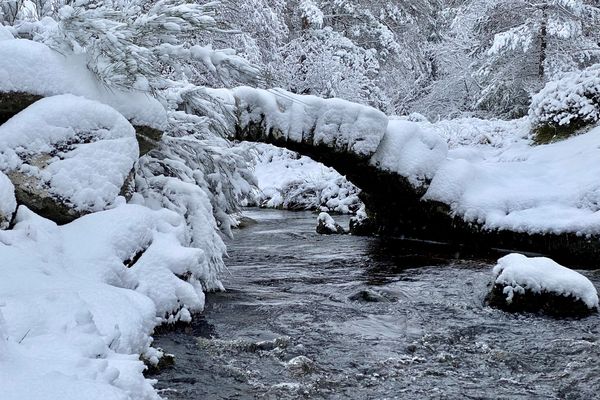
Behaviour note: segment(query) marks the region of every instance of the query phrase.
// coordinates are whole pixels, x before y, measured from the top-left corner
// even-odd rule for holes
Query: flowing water
[[[207,295],[206,311],[188,329],[156,336],[156,345],[175,355],[177,364],[156,376],[161,396],[170,399],[303,399],[600,399],[600,319],[598,315],[578,320],[558,320],[536,315],[513,315],[485,307],[484,300],[493,265],[490,261],[465,260],[451,254],[436,255],[429,251],[411,249],[397,242],[345,235],[321,236],[314,232],[316,217],[313,213],[250,209],[246,214],[258,222],[236,232],[235,239],[229,243],[229,275],[223,279],[227,292]],[[600,288],[600,271],[585,271],[586,275]]]

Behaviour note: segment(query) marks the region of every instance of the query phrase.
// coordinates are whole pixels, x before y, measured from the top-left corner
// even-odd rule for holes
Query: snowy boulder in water
[[[581,316],[587,315],[598,310],[599,302],[597,291],[592,282],[582,275],[558,264],[551,259],[542,257],[530,258],[520,254],[511,254],[499,259],[493,270],[495,277],[492,289],[487,298],[488,302],[491,306],[512,312],[540,312],[558,317]]]
[[[323,212],[318,215],[317,221],[317,226],[316,231],[320,234],[342,234],[346,233],[343,227],[336,223],[333,219],[328,213]]]
[[[134,129],[122,115],[110,107],[93,101],[71,95],[60,95],[39,100],[0,126],[0,168],[10,179],[14,185],[18,202],[24,204],[39,214],[60,223],[68,222],[86,213],[103,210],[114,203],[126,184],[139,153]]]

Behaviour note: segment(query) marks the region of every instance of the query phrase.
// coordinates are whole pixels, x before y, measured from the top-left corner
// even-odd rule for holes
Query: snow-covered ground
[[[272,208],[315,210],[342,213],[352,213],[357,211],[362,204],[358,197],[359,189],[333,169],[306,157],[290,151],[267,144],[241,142],[238,146],[244,151],[254,154],[255,163],[254,172],[257,179],[257,190],[253,194],[253,198],[249,199],[249,203]]]

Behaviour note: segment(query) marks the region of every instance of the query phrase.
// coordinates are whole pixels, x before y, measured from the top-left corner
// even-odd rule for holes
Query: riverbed
[[[597,314],[584,319],[559,320],[537,315],[511,315],[485,306],[484,300],[491,278],[492,260],[465,258],[460,253],[425,250],[389,240],[342,235],[324,236],[315,234],[316,215],[312,213],[248,209],[245,214],[257,222],[235,232],[235,238],[229,242],[228,273],[221,279],[228,291],[207,295],[206,309],[188,328],[156,336],[156,345],[175,355],[175,365],[155,376],[160,395],[172,400],[221,399],[464,399],[600,399],[600,318]],[[600,270],[582,272],[600,288]],[[347,226],[347,217],[339,217],[338,222]]]

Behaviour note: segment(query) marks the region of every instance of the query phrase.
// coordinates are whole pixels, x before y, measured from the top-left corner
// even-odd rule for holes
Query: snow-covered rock
[[[493,268],[494,278],[492,291],[488,296],[488,302],[493,306],[509,311],[517,312],[522,311],[535,312],[539,311],[556,316],[574,316],[585,315],[598,310],[599,302],[597,291],[592,282],[579,273],[560,265],[548,258],[541,257],[529,258],[520,254],[510,254],[498,260],[497,265]]]
[[[3,400],[34,400],[72,398],[101,399],[160,399],[153,387],[153,381],[144,378],[141,357],[155,364],[162,353],[151,347],[152,339],[149,335],[157,325],[164,322],[189,321],[190,313],[201,310],[205,299],[198,278],[206,273],[207,265],[202,250],[185,248],[185,223],[183,217],[165,209],[154,211],[142,206],[123,205],[114,209],[85,216],[67,225],[58,226],[23,207],[19,208],[14,229],[0,232],[0,338],[0,372]],[[131,262],[132,257],[142,251],[136,262]]]
[[[159,130],[163,129],[166,123],[166,112],[163,106],[154,98],[146,93],[132,91],[128,92],[120,90],[107,88],[97,81],[93,75],[86,67],[85,57],[75,55],[65,56],[53,50],[41,43],[23,39],[0,40],[0,93],[23,94],[27,96],[35,95],[44,97],[68,93],[78,95],[110,105],[122,114],[135,126],[145,126]]]
[[[333,218],[326,212],[322,212],[318,215],[317,222],[316,232],[320,234],[341,234],[346,233],[345,229],[335,222]]]
[[[39,100],[0,126],[0,170],[7,174],[15,186],[18,201],[58,222],[67,222],[82,214],[105,209],[115,202],[128,178],[138,155],[138,147],[134,129],[122,115],[110,107],[94,101],[71,95],[58,95]]]
[[[280,89],[266,90],[242,87],[232,89],[239,116],[239,122],[242,129],[238,138],[242,140],[257,135],[265,141],[269,139],[281,143],[289,142],[313,146],[323,146],[337,153],[348,153],[360,158],[367,159],[375,152],[386,131],[388,120],[385,114],[373,108],[339,99],[325,99],[313,96],[293,94]]]

